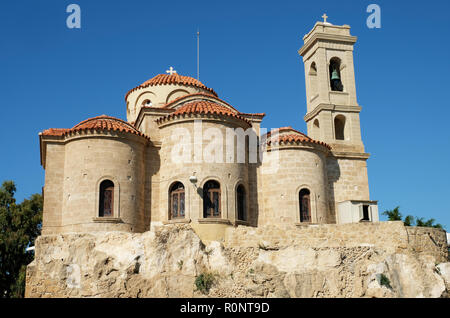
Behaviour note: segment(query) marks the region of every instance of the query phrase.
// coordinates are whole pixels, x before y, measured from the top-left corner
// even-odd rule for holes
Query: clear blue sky
[[[355,51],[355,66],[358,100],[363,109],[361,115],[362,134],[366,149],[372,155],[368,162],[371,199],[379,201],[380,212],[400,205],[402,213],[436,219],[450,230],[450,105],[449,101],[450,81],[449,1],[378,1],[333,0],[329,1],[251,1],[247,0],[205,1],[136,1],[75,0],[15,1],[2,1],[0,8],[0,91],[2,112],[0,130],[0,181],[12,179],[16,182],[18,201],[40,191],[44,183],[44,170],[40,165],[38,132],[48,128],[69,128],[89,117],[105,114],[125,119],[126,110],[124,95],[130,89],[172,66],[181,74],[196,77],[196,30],[201,30],[201,81],[218,92],[219,96],[244,112],[266,112],[263,127],[270,128],[290,125],[306,133],[304,120],[306,105],[303,64],[297,53],[302,44],[302,38],[326,11],[332,24],[349,24],[353,35],[359,36]],[[80,4],[82,15],[82,30],[66,28],[66,7],[72,3]],[[372,2],[381,6],[382,29],[368,29],[366,8]]]

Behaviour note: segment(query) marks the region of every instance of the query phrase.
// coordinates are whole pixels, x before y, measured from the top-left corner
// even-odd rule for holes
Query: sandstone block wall
[[[42,233],[47,234],[57,233],[60,229],[62,216],[61,212],[62,210],[63,185],[64,179],[64,170],[65,152],[64,145],[60,143],[48,143],[46,147],[45,174],[45,183],[43,196],[44,202],[43,224]]]
[[[335,216],[337,212],[337,203],[352,200],[370,200],[369,187],[367,169],[367,164],[365,159],[352,159],[338,158],[331,156],[327,158],[328,193],[330,200],[330,208]]]
[[[391,253],[403,252],[409,250],[434,257],[441,262],[447,261],[448,255],[447,246],[445,242],[445,231],[439,229],[427,228],[405,227],[401,221],[395,222],[357,223],[336,225],[328,224],[304,226],[286,225],[274,225],[258,228],[240,227],[227,229],[224,245],[230,247],[256,247],[260,246],[269,249],[275,249],[286,246],[300,245],[304,247],[318,248],[329,247],[345,247],[368,246],[381,248]]]
[[[405,227],[409,246],[412,248],[414,252],[418,254],[433,255],[440,261],[444,260],[449,257],[448,254],[448,245],[446,237],[446,232],[443,230],[433,228],[421,227]]]
[[[142,232],[149,228],[145,221],[144,202],[145,169],[145,141],[141,137],[131,136],[125,137],[119,134],[108,133],[103,135],[94,134],[74,136],[57,146],[49,145],[47,152],[46,181],[44,191],[44,212],[43,233],[76,232],[85,232],[99,230],[124,230],[134,232]],[[114,212],[112,217],[116,219],[115,222],[107,222],[103,220],[99,224],[95,219],[99,217],[99,193],[100,183],[104,180],[111,180],[114,184]]]
[[[220,120],[202,120],[199,130],[203,134],[196,139],[196,125],[192,119],[187,121],[171,124],[161,127],[160,132],[162,144],[160,152],[160,167],[158,172],[159,184],[155,185],[159,190],[159,196],[152,204],[152,220],[159,222],[169,221],[169,189],[176,182],[182,182],[185,188],[185,220],[195,222],[203,219],[203,207],[202,190],[204,185],[207,181],[214,180],[220,183],[221,191],[221,219],[233,222],[237,221],[236,190],[241,183],[244,187],[248,197],[246,209],[248,222],[252,222],[257,211],[250,209],[249,202],[256,199],[248,196],[250,192],[249,186],[248,163],[237,163],[237,144],[235,139],[233,149],[234,157],[227,164],[227,155],[226,128],[234,129],[239,127],[236,123]],[[175,156],[183,154],[180,144],[184,144],[190,155],[183,161],[177,161]],[[195,187],[189,180],[190,176],[196,176],[198,181]],[[187,131],[190,135],[181,135],[176,131],[181,128]],[[221,133],[220,137],[207,132],[211,129]],[[204,154],[220,155],[216,158],[209,158]],[[219,145],[220,150],[214,148],[215,144]],[[179,152],[174,152],[174,148],[180,150]],[[203,146],[197,143],[203,141]],[[173,136],[179,136],[173,140]],[[207,138],[213,138],[207,142]],[[211,147],[217,150],[211,151]]]
[[[302,189],[308,189],[310,193],[312,223],[326,223],[332,221],[333,218],[329,216],[327,187],[326,164],[325,153],[312,147],[302,147],[304,148],[281,149],[276,151],[272,151],[270,155],[278,155],[278,162],[275,162],[276,170],[269,172],[260,174],[262,187],[258,194],[258,199],[261,203],[262,208],[259,213],[258,226],[262,226],[272,224],[293,224],[300,223],[300,217],[299,194]],[[262,169],[265,169],[266,162],[263,160]]]

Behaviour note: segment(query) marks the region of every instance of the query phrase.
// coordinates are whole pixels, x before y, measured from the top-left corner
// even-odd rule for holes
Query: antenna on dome
[[[199,28],[197,31],[197,80],[199,80],[200,68],[200,60],[199,62],[200,51],[199,47],[200,35]]]

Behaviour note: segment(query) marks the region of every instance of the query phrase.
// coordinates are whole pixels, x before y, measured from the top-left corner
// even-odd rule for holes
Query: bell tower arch
[[[337,26],[325,21],[316,23],[312,30],[303,38],[304,44],[299,53],[303,58],[305,69],[305,75],[307,106],[307,113],[304,118],[307,124],[308,133],[312,138],[323,141],[329,144],[337,151],[364,153],[364,146],[361,139],[361,135],[359,115],[361,108],[357,101],[353,57],[353,51],[357,38],[350,34],[350,25]]]

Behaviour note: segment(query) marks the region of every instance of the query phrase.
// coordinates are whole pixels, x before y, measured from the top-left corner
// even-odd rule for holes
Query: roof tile
[[[163,85],[168,85],[172,84],[179,85],[192,86],[200,88],[206,90],[210,92],[216,96],[218,96],[216,92],[212,89],[207,87],[197,79],[187,76],[180,75],[176,73],[171,75],[167,74],[161,74],[157,75],[151,79],[132,89],[126,94],[125,99],[127,99],[128,95],[134,91],[141,88],[145,88],[150,86]]]
[[[144,137],[148,140],[148,137],[139,131],[132,125],[120,119],[112,117],[106,115],[102,115],[96,117],[90,118],[81,122],[70,129],[65,129],[53,128],[43,131],[42,135],[47,136],[65,136],[70,133],[73,132],[89,130],[108,130],[117,131],[134,134],[140,136]]]
[[[327,144],[323,142],[315,140],[304,134],[296,130],[289,126],[290,127],[284,127],[272,130],[266,134],[267,138],[267,145],[275,144],[288,143],[309,143],[318,144],[323,146],[331,150],[331,147]],[[278,132],[278,138],[271,138],[272,132]]]
[[[251,126],[251,122],[240,116],[239,112],[233,108],[230,108],[211,101],[201,100],[187,103],[182,106],[172,113],[157,120],[158,123],[164,120],[168,120],[172,119],[177,116],[187,114],[215,114],[222,115],[235,118],[240,119],[244,121]]]

